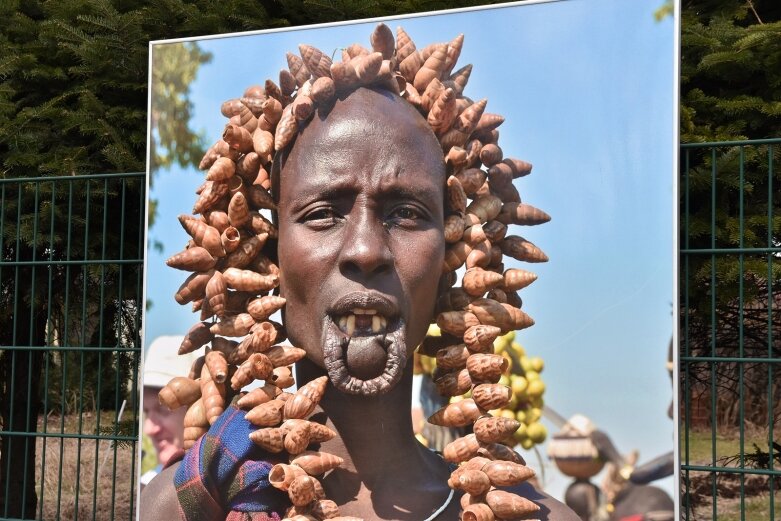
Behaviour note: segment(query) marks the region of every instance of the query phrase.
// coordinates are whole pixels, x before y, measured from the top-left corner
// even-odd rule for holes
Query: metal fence
[[[131,173],[13,179],[0,179],[0,379],[0,519],[134,519],[134,492],[136,488],[136,449],[138,437],[138,367],[141,349],[140,333],[145,206],[145,173]]]
[[[690,144],[681,145],[680,222],[680,391],[681,417],[680,434],[682,519],[743,520],[774,520],[779,507],[781,476],[781,436],[778,428],[781,417],[781,220],[781,170],[778,159],[781,154],[781,138],[749,141]]]

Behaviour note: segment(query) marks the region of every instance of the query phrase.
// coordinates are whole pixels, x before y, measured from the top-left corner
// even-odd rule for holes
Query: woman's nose
[[[393,263],[393,258],[388,243],[389,235],[384,222],[373,216],[369,212],[365,213],[348,224],[340,256],[340,268],[346,274],[373,276],[389,272]]]
[[[144,433],[149,436],[153,436],[161,431],[161,427],[158,422],[157,422],[148,414],[144,422]]]

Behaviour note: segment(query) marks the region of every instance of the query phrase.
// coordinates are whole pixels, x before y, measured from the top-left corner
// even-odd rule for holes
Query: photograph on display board
[[[145,361],[141,519],[246,519],[315,518],[430,520],[548,519],[565,520],[674,519],[671,337],[673,333],[673,219],[675,123],[674,22],[653,17],[659,1],[574,0],[555,2],[527,2],[406,17],[151,43],[149,203],[155,207],[146,267]],[[198,168],[170,164],[164,144],[204,156]]]

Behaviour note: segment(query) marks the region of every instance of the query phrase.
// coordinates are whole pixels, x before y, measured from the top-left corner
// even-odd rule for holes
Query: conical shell
[[[486,474],[480,470],[472,469],[468,469],[459,475],[458,488],[474,496],[478,496],[483,494],[489,490],[491,486],[491,482]]]
[[[191,448],[200,437],[207,432],[209,425],[206,415],[206,410],[202,399],[197,399],[188,409],[183,420],[184,432],[183,438],[185,451]]]
[[[178,354],[181,355],[195,351],[210,341],[214,335],[210,330],[208,325],[202,322],[199,322],[192,326],[183,339],[179,349]]]
[[[229,225],[229,220],[226,212],[214,210],[209,212],[205,214],[208,224],[218,231],[221,236],[224,231]],[[220,241],[222,245],[222,239],[220,236]],[[224,244],[223,247],[224,250]]]
[[[263,88],[265,92],[267,98],[273,98],[282,101],[283,97],[282,93],[280,89],[272,79],[266,79]]]
[[[478,353],[470,356],[467,362],[466,368],[472,381],[483,383],[496,383],[507,368],[509,361],[500,355]]]
[[[479,155],[483,147],[483,143],[477,139],[470,139],[467,143],[465,147],[467,154],[467,168],[474,167],[479,159]]]
[[[274,152],[274,136],[267,130],[261,128],[257,128],[252,135],[253,143],[253,148],[256,154],[260,157],[264,157]]]
[[[427,113],[430,112],[436,102],[447,88],[437,79],[433,79],[420,94],[420,101],[423,111]]]
[[[493,220],[488,222],[482,226],[483,232],[488,240],[490,240],[492,244],[495,244],[502,240],[505,236],[507,231],[507,226],[497,220]]]
[[[212,350],[218,351],[224,354],[229,364],[237,365],[243,363],[246,359],[246,357],[242,357],[238,352],[238,342],[221,337],[215,337],[212,339],[211,346]]]
[[[520,464],[525,466],[525,461],[517,452],[502,443],[490,443],[488,444],[482,444],[480,450],[477,452],[481,455],[494,460],[499,460],[508,461]]]
[[[283,111],[282,103],[278,99],[272,98],[268,98],[263,102],[262,107],[263,117],[272,128],[280,121]],[[272,130],[270,128],[263,130]]]
[[[547,222],[551,219],[549,215],[543,211],[538,209],[531,205],[518,203],[505,203],[500,214],[497,216],[497,220],[506,224],[529,225],[539,225]]]
[[[471,74],[472,68],[472,64],[468,64],[455,72],[450,76],[449,80],[453,82],[455,91],[458,95],[462,94],[469,80]]]
[[[274,368],[271,375],[267,381],[273,384],[282,389],[292,386],[295,382],[290,367],[285,366],[283,367],[278,367]]]
[[[496,218],[500,212],[503,204],[500,198],[491,195],[485,195],[476,197],[469,205],[466,211],[471,214],[475,215],[480,223],[485,223]]]
[[[294,506],[301,507],[308,505],[315,500],[315,490],[314,479],[310,476],[298,476],[290,484],[288,490],[289,497]]]
[[[490,167],[500,162],[503,157],[503,153],[500,147],[494,144],[488,144],[483,147],[482,148],[479,156],[481,161],[485,166]]]
[[[466,345],[472,352],[485,352],[492,349],[494,339],[501,333],[501,329],[494,326],[484,325],[480,324],[480,325],[470,327],[464,334],[463,338]]]
[[[448,44],[445,67],[441,74],[443,78],[449,77],[460,55],[463,45],[464,37],[463,33],[457,36]]]
[[[175,377],[162,388],[158,395],[159,402],[170,410],[174,410],[185,405],[190,405],[201,397],[201,391],[199,383],[189,378],[183,377]]]
[[[537,275],[531,272],[520,269],[509,269],[505,271],[503,276],[504,280],[502,287],[510,291],[517,291],[531,284],[537,279]]]
[[[232,99],[226,101],[222,103],[221,108],[221,112],[225,117],[229,118],[239,114],[241,110],[244,106],[239,99]]]
[[[317,48],[303,44],[302,43],[299,47],[300,53],[304,64],[313,77],[317,78],[325,76],[330,78],[330,67],[332,62],[330,58]]]
[[[468,459],[476,455],[480,446],[474,434],[470,434],[457,439],[447,444],[443,450],[443,456],[446,461],[453,463],[459,463]]]
[[[379,23],[370,36],[370,41],[373,51],[381,53],[384,59],[387,60],[391,59],[395,51],[395,43],[392,31],[384,23]]]
[[[471,424],[479,417],[480,411],[475,402],[471,399],[465,399],[447,405],[441,408],[428,418],[428,422],[437,425],[448,427],[463,427]]]
[[[285,299],[282,297],[274,295],[268,295],[249,301],[247,305],[247,311],[256,321],[262,321],[266,319],[271,315],[285,306]]]
[[[464,275],[462,282],[462,286],[467,293],[475,297],[482,295],[487,291],[493,288],[501,285],[504,281],[502,274],[484,270],[480,267],[468,269]]]
[[[454,174],[461,184],[463,189],[468,196],[473,195],[484,183],[486,179],[486,174],[481,170],[477,168],[471,168]]]
[[[211,166],[206,176],[206,181],[225,181],[234,175],[236,165],[234,161],[227,157],[219,157]]]
[[[450,204],[450,208],[454,211],[464,213],[466,210],[466,194],[457,177],[451,175],[451,176],[447,178],[447,191],[448,201]]]
[[[414,43],[404,29],[400,27],[397,27],[396,46],[396,57],[399,62],[403,61],[408,56],[416,50]]]
[[[292,113],[298,122],[302,122],[308,119],[313,114],[314,108],[314,103],[311,97],[299,93],[296,97],[292,104]]]
[[[436,354],[437,367],[447,370],[450,369],[459,369],[465,367],[466,360],[470,353],[464,344],[459,344],[440,349]]]
[[[211,326],[212,333],[219,335],[237,337],[247,335],[255,322],[250,315],[246,313],[244,313],[237,315],[227,316]]]
[[[249,436],[250,440],[269,452],[274,453],[282,452],[284,448],[283,434],[281,428],[261,428],[250,433]]]
[[[451,289],[442,294],[437,303],[437,309],[441,311],[455,311],[459,310],[464,311],[473,299],[470,295],[465,292],[462,288],[451,288]]]
[[[261,322],[252,327],[252,333],[243,340],[239,345],[239,351],[249,354],[256,352],[262,352],[267,351],[276,341],[278,337],[278,332],[271,322]]]
[[[232,226],[228,226],[221,234],[221,241],[227,253],[231,253],[239,246],[240,242],[240,233],[236,228]]]
[[[205,355],[201,355],[192,362],[188,376],[189,379],[195,380],[199,378],[202,370],[205,364]]]
[[[482,224],[476,224],[465,228],[463,235],[463,240],[469,244],[474,245],[484,241],[487,238],[483,229]]]
[[[473,313],[462,311],[449,311],[438,314],[436,323],[440,329],[456,337],[461,337],[469,327],[480,324],[477,318]]]
[[[508,330],[519,330],[527,328],[534,325],[534,320],[528,315],[519,309],[509,304],[501,304],[501,305],[507,313],[509,317],[509,325]]]
[[[431,107],[427,117],[427,121],[437,135],[445,133],[452,125],[457,115],[456,108],[456,95],[453,89],[449,88],[445,88],[440,94]]]
[[[343,459],[337,456],[323,452],[306,451],[290,459],[292,464],[301,467],[308,474],[314,476],[323,474],[338,467],[343,463]]]
[[[277,238],[277,230],[275,226],[263,216],[257,213],[252,213],[250,222],[249,226],[256,234],[267,233],[270,238]]]
[[[440,395],[445,396],[457,396],[465,393],[470,389],[472,382],[468,372],[466,369],[462,369],[462,370],[445,374],[435,380],[435,384]]]
[[[287,146],[292,140],[298,130],[298,124],[296,119],[292,112],[292,105],[289,105],[283,109],[281,118],[276,128],[274,139],[274,149],[277,151],[281,150]]]
[[[252,110],[245,103],[244,106],[238,115],[239,119],[239,124],[244,128],[251,134],[257,127],[258,121]]]
[[[502,116],[497,114],[487,113],[484,112],[481,116],[473,132],[488,132],[496,128],[502,124],[506,119]]]
[[[457,146],[455,146],[450,148],[445,157],[445,161],[446,165],[452,169],[459,169],[463,168],[466,164],[467,154],[466,150]],[[457,178],[454,178],[456,182],[458,182]]]
[[[520,426],[520,422],[513,419],[502,417],[492,417],[486,416],[478,419],[475,423],[473,429],[475,435],[480,442],[485,443],[495,443],[506,439],[512,435]]]
[[[203,297],[205,294],[206,285],[213,274],[212,270],[205,272],[197,272],[190,275],[181,285],[175,295],[176,302],[183,305]]]
[[[220,415],[224,412],[226,404],[226,392],[225,385],[214,381],[208,368],[205,364],[201,371],[201,391],[203,403],[206,413],[206,417],[210,425],[213,424]]]
[[[424,63],[424,60],[419,51],[413,51],[400,62],[398,67],[399,71],[403,76],[410,86],[414,86],[413,82],[417,73],[421,68]],[[417,92],[424,92],[426,84],[422,90],[415,87]]]
[[[267,291],[277,286],[279,278],[275,275],[264,275],[247,270],[242,270],[235,268],[227,268],[223,274],[229,287],[242,291]]]
[[[294,76],[286,69],[281,69],[279,75],[279,84],[281,92],[285,96],[290,96],[294,91],[297,86]]]
[[[499,490],[493,490],[486,493],[485,501],[497,517],[505,519],[514,519],[540,510],[539,506],[528,500],[515,494]]]
[[[531,164],[525,161],[513,158],[505,158],[502,162],[509,166],[512,172],[513,179],[525,176],[530,174],[532,169],[533,168]]]
[[[461,213],[451,214],[445,219],[444,226],[445,239],[446,243],[454,243],[459,241],[463,235],[464,227],[464,222]]]
[[[287,491],[290,485],[295,478],[301,476],[305,476],[306,472],[300,466],[279,463],[273,466],[269,472],[268,479],[271,485],[280,490]]]
[[[225,306],[227,287],[221,272],[217,271],[216,270],[206,286],[206,298],[211,309],[218,317],[223,318],[225,315]]]
[[[483,466],[481,470],[486,473],[490,480],[492,485],[497,487],[504,486],[514,486],[535,476],[535,472],[531,469],[523,465],[507,461],[496,460],[498,461],[492,461]]]
[[[228,193],[228,186],[226,182],[207,181],[196,202],[193,208],[193,213],[198,214],[214,207],[219,200],[226,194]]]
[[[508,404],[512,396],[512,390],[507,386],[499,384],[481,384],[474,387],[472,391],[472,398],[479,408],[485,411],[497,409],[501,408]]]
[[[288,52],[286,55],[289,70],[295,79],[298,86],[302,86],[310,77],[310,73],[304,65],[303,61],[300,57]]]
[[[294,426],[300,423],[308,423],[310,428],[310,443],[320,443],[334,438],[336,434],[333,430],[326,426],[315,422],[302,419],[291,418],[284,421],[281,428],[285,433]],[[294,396],[287,400],[286,399],[286,404],[290,402],[294,397]]]
[[[238,407],[244,410],[248,410],[264,403],[266,403],[277,397],[282,392],[279,388],[270,384],[267,384],[263,386],[253,389],[238,399],[236,403]]]
[[[327,104],[336,97],[336,89],[334,81],[329,77],[321,77],[314,81],[312,85],[311,97],[314,102],[320,105]]]
[[[491,188],[495,191],[499,189],[511,186],[513,177],[512,174],[512,170],[506,163],[495,163],[488,170],[488,177],[491,182]],[[508,198],[499,196],[504,200]]]
[[[240,242],[239,247],[228,256],[225,262],[226,267],[242,269],[250,265],[262,248],[268,238],[267,234],[263,233],[259,235],[252,236],[247,239]]]
[[[481,324],[498,327],[505,332],[511,330],[513,323],[512,317],[507,309],[502,307],[500,303],[488,298],[477,298],[472,301],[468,307],[468,310],[473,313]],[[501,276],[500,274],[495,274]]]
[[[220,233],[217,229],[198,219],[185,215],[180,215],[179,220],[183,227],[193,238],[195,244],[204,248],[215,258],[224,256],[225,252],[220,239]]]
[[[282,411],[285,402],[277,398],[261,404],[252,409],[245,415],[245,419],[254,425],[261,427],[273,427],[279,425],[282,420]]]
[[[492,244],[486,239],[483,241],[475,244],[471,246],[472,249],[466,259],[466,266],[467,270],[475,268],[486,268],[491,262],[491,256]],[[472,225],[476,227],[480,225]]]
[[[291,365],[305,357],[306,353],[303,349],[284,345],[279,345],[267,350],[265,353],[269,358],[275,367],[287,366]],[[314,381],[320,382],[320,378]],[[309,383],[304,388],[310,389],[308,388]]]
[[[292,455],[302,453],[310,442],[311,428],[309,422],[301,422],[294,425],[288,429],[284,437],[284,447],[287,452]],[[289,400],[284,403],[289,403]]]
[[[220,384],[224,383],[227,377],[228,371],[228,364],[225,355],[221,352],[212,350],[207,353],[205,359],[205,363],[213,380],[217,383]]]
[[[239,151],[239,153],[246,153],[253,150],[252,134],[245,128],[239,125],[229,123],[225,128],[222,137],[224,141],[228,143],[231,148]],[[209,171],[209,175],[207,175],[207,180],[222,180],[227,179],[227,177],[223,178],[217,177],[209,178],[214,168],[214,165]],[[235,174],[235,163],[233,163],[233,171]],[[214,164],[216,165],[220,160],[219,160]]]
[[[446,248],[444,261],[443,262],[443,272],[454,271],[463,265],[471,249],[464,241],[459,241]]]
[[[437,44],[432,53],[425,61],[421,67],[416,73],[412,81],[414,86],[419,92],[424,90],[427,85],[434,79],[438,79],[446,67],[447,49],[447,44]]]
[[[215,266],[216,261],[205,248],[198,246],[194,246],[176,254],[167,260],[166,264],[170,267],[187,271],[193,271],[200,272],[207,271]]]
[[[206,170],[210,168],[219,157],[227,157],[235,161],[238,157],[238,152],[230,148],[228,144],[221,139],[220,139],[211,146],[202,158],[198,167],[201,170]]]
[[[495,521],[496,518],[489,506],[483,503],[476,503],[466,506],[462,513],[461,521]]]

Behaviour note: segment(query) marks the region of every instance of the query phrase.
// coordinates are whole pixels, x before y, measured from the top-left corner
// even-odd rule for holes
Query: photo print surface
[[[543,211],[551,220],[539,225],[512,225],[506,232],[538,247],[549,261],[532,263],[514,259],[510,245],[503,253],[503,269],[532,271],[537,279],[515,292],[522,302],[511,300],[534,324],[518,319],[515,333],[497,338],[495,348],[511,365],[500,381],[512,389],[510,403],[490,412],[520,422],[515,448],[535,472],[539,487],[562,502],[578,476],[591,481],[602,509],[627,485],[619,466],[579,465],[595,451],[635,468],[673,451],[673,421],[667,416],[673,394],[667,362],[673,327],[673,227],[674,79],[673,19],[654,19],[659,1],[571,0],[527,3],[382,20],[395,38],[400,25],[420,52],[434,43],[450,43],[463,33],[463,47],[449,75],[438,75],[445,83],[466,64],[472,64],[462,95],[474,102],[488,100],[480,114],[500,115],[498,151],[489,146],[482,157],[467,145],[477,136],[490,146],[493,132],[484,119],[482,133],[471,128],[461,145],[469,159],[455,154],[446,161],[448,175],[505,161],[518,202]],[[301,55],[301,43],[316,48],[336,64],[353,42],[372,50],[370,36],[379,22],[374,21],[156,43],[151,45],[150,202],[153,206],[146,271],[145,374],[153,392],[145,395],[145,411],[154,416],[152,398],[169,377],[185,376],[203,348],[184,357],[176,356],[184,336],[201,318],[190,300],[181,305],[173,298],[190,273],[166,266],[166,261],[184,250],[190,238],[178,216],[200,217],[192,212],[209,168],[197,168],[203,153],[223,136],[228,120],[221,110],[225,101],[252,97],[251,86],[265,87],[267,78],[280,85],[280,69],[289,69],[286,53]],[[448,402],[434,395],[433,357],[415,363],[413,404],[415,423]],[[159,428],[148,424],[144,470],[151,478],[161,467],[157,454],[175,453],[185,434],[159,435]],[[423,429],[418,438],[434,445],[449,435]],[[672,498],[674,488],[671,476],[650,483]],[[353,315],[351,327],[380,328],[371,318]],[[224,281],[228,294],[266,290],[238,290],[241,282]],[[373,154],[370,125],[366,144],[357,146],[365,156]],[[344,152],[345,161],[364,164],[353,149]],[[218,260],[194,271],[226,270]],[[501,220],[512,222],[510,194]],[[480,189],[467,187],[468,206]],[[256,90],[263,98],[274,97],[265,88]],[[460,288],[466,267],[456,270]],[[239,343],[242,338],[227,331],[224,336]],[[307,246],[322,250],[328,246],[315,241]],[[318,157],[299,160],[317,166]],[[334,328],[348,328],[335,317]],[[281,324],[279,311],[269,319]],[[504,281],[484,289],[502,289]],[[327,211],[315,219],[331,219]],[[448,371],[441,366],[434,378]]]

